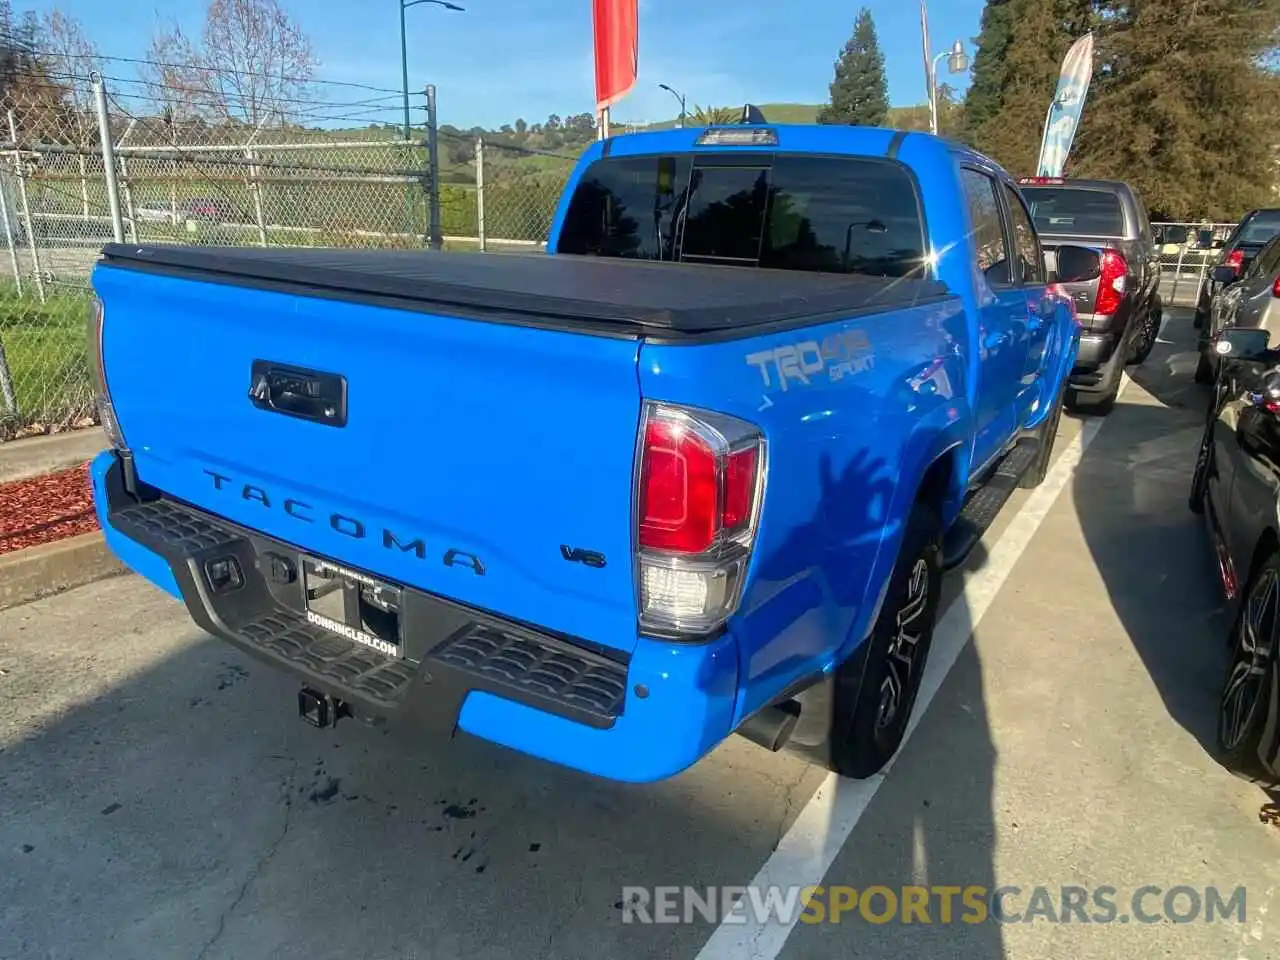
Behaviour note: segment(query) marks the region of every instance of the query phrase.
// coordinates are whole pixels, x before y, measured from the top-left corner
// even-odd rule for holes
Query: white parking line
[[[1040,486],[1033,491],[990,551],[985,565],[966,582],[961,594],[952,602],[938,622],[913,715],[904,736],[905,745],[967,643],[1105,421],[1091,418],[1059,457]],[[881,774],[858,782],[829,773],[750,884],[754,888],[798,888],[821,884],[830,866],[892,768],[893,759]],[[793,910],[789,923],[735,912],[734,916],[721,922],[697,956],[697,960],[771,960],[779,955],[800,915]],[[1129,377],[1124,374],[1120,394],[1130,385]]]

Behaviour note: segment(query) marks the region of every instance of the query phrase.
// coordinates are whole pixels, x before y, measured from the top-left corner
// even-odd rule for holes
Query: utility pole
[[[429,207],[429,242],[432,250],[442,250],[442,241],[440,217],[440,198],[436,96],[435,84],[428,84],[425,89],[427,108],[427,140],[429,191],[428,195]]]
[[[406,10],[410,7],[425,3],[435,4],[449,10],[460,12],[465,12],[465,8],[446,0],[397,0],[400,7],[400,29],[402,72],[403,110],[403,140],[411,140],[411,119],[410,114],[406,19]]]

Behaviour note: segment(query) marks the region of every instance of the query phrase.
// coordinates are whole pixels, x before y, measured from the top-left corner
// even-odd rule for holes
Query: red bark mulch
[[[90,466],[86,463],[81,466],[42,476],[0,484],[0,554],[51,542],[94,531],[99,527],[94,508],[88,472]]]

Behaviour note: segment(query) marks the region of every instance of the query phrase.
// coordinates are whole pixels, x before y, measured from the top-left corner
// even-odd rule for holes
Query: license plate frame
[[[396,659],[404,659],[403,614],[403,588],[399,585],[382,580],[315,556],[298,554],[305,616],[308,622],[332,634]]]

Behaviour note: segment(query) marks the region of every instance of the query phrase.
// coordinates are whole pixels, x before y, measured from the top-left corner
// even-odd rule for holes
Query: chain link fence
[[[117,214],[125,242],[268,246],[307,246],[428,249],[432,200],[437,199],[445,248],[499,251],[536,249],[545,246],[560,194],[576,160],[570,156],[466,137],[439,146],[467,159],[447,166],[433,185],[427,143],[384,123],[348,131],[310,129],[268,116],[256,124],[178,120],[102,83],[102,111],[88,77],[52,84],[39,78],[11,86],[0,100],[0,222],[5,244],[0,253],[0,440],[95,424],[94,391],[86,349],[86,323],[91,294],[88,277],[103,245],[114,238]],[[111,170],[104,161],[103,132],[115,157]],[[110,203],[113,168],[116,204]]]
[[[266,116],[256,124],[175,119],[171,111],[158,115],[136,99],[78,77],[55,86],[42,78],[11,86],[0,100],[0,290],[0,439],[90,425],[97,417],[86,342],[90,271],[103,245],[114,238],[117,223],[126,242],[427,249],[433,201],[437,201],[444,247],[504,253],[544,248],[563,188],[576,163],[575,151],[534,150],[490,137],[440,131],[438,152],[445,161],[433,183],[427,141],[404,137],[401,127],[379,124],[351,130],[320,130]],[[1164,300],[1169,306],[1193,306],[1233,224],[1158,223]],[[104,138],[114,156],[111,166],[104,162]]]
[[[1161,269],[1161,295],[1165,306],[1195,308],[1201,287],[1221,258],[1223,244],[1237,224],[1231,223],[1156,222],[1152,224],[1159,250]]]

